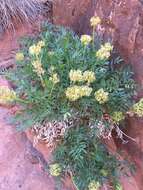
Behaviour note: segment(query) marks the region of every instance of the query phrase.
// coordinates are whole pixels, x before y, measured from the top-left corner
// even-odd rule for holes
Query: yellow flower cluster
[[[143,97],[139,102],[133,105],[133,112],[136,114],[138,115],[136,116],[143,117]]]
[[[20,52],[18,53],[17,53],[15,58],[17,62],[18,61],[23,61],[24,59],[24,54]]]
[[[89,70],[85,71],[83,74],[83,78],[85,82],[86,80],[88,83],[89,84],[95,81],[96,80],[95,73],[92,71],[87,71]]]
[[[45,73],[44,68],[43,70],[42,65],[40,61],[38,60],[36,60],[32,62],[32,65],[36,74],[40,77]]]
[[[107,177],[108,175],[108,171],[104,169],[101,169],[100,172],[102,176]]]
[[[12,89],[11,91],[8,87],[2,86],[0,88],[0,104],[6,104],[6,103],[14,101],[16,98],[16,94]]]
[[[100,186],[99,182],[98,182],[94,180],[90,182],[88,186],[88,189],[91,190],[99,190]]]
[[[88,70],[82,73],[82,71],[80,70],[71,70],[69,74],[69,77],[72,82],[78,82],[85,81],[89,84],[95,81],[96,80],[95,73],[92,71],[88,71]]]
[[[112,116],[112,118],[113,122],[118,123],[123,120],[125,119],[125,117],[123,113],[119,111],[120,112],[114,112]]]
[[[66,91],[66,97],[71,101],[75,101],[82,97],[86,96],[90,96],[91,92],[92,92],[92,88],[87,86],[87,85],[80,86],[74,85],[75,86],[68,87]]]
[[[60,81],[59,77],[57,73],[53,73],[51,77],[48,79],[54,83],[52,84],[56,84],[60,82]]]
[[[96,27],[97,25],[101,23],[101,19],[97,16],[98,17],[95,16],[91,17],[90,22],[90,23],[92,27]]]
[[[78,69],[79,70],[71,70],[69,74],[69,77],[71,81],[75,82],[79,82],[83,81],[82,71]]]
[[[110,57],[110,53],[113,49],[113,46],[109,43],[108,42],[103,45],[101,45],[101,47],[96,53],[96,57],[101,60],[108,59]]]
[[[43,41],[39,41],[38,43],[33,45],[29,47],[29,53],[30,55],[34,55],[38,56],[40,54],[41,50],[45,45],[45,42]]]
[[[38,42],[37,45],[38,46],[42,48],[45,46],[45,42],[41,40],[41,41]]]
[[[61,166],[57,163],[53,164],[51,164],[49,170],[50,174],[53,176],[57,176],[61,175],[62,171],[62,170]]]
[[[82,35],[80,41],[81,39],[82,44],[87,45],[92,41],[92,37],[89,35]]]
[[[99,90],[95,92],[95,99],[101,104],[103,104],[108,101],[108,97],[109,93],[104,91],[102,88],[100,89]]]

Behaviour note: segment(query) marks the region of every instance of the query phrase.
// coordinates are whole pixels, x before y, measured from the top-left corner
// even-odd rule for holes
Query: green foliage
[[[86,46],[82,44],[78,36],[68,29],[57,27],[49,24],[44,26],[42,31],[37,37],[24,39],[22,42],[22,51],[24,55],[24,60],[18,61],[14,70],[8,74],[8,78],[15,84],[18,97],[26,101],[21,101],[23,108],[22,117],[19,115],[21,123],[21,128],[30,127],[34,123],[43,121],[47,118],[50,120],[63,120],[67,114],[73,117],[87,117],[91,120],[101,120],[103,113],[107,113],[112,116],[114,112],[123,112],[124,115],[129,110],[133,103],[132,98],[135,86],[133,78],[133,73],[129,67],[130,66],[125,66],[117,60],[111,67],[112,59],[101,59],[96,56],[97,47],[90,44]],[[75,101],[70,101],[66,96],[66,92],[67,88],[74,85],[78,86],[84,86],[92,88],[92,91],[90,95],[79,98]],[[86,71],[90,71],[95,74],[96,80],[88,85],[85,81],[75,82],[70,81],[69,74],[71,70],[79,70],[83,73]],[[100,89],[102,89],[108,93],[108,101],[101,105],[95,98],[94,93]],[[40,53],[37,55],[32,55],[29,53],[29,49],[33,44],[37,44],[40,41],[44,42],[44,47],[40,49]],[[33,64],[34,61],[39,61],[43,70],[44,74],[39,75],[37,70],[35,71]],[[56,73],[60,81],[55,84],[49,79]],[[28,122],[24,122],[26,117]],[[105,49],[106,54],[106,49],[102,47],[103,51]],[[24,113],[25,117],[23,117]]]
[[[123,190],[123,189],[120,183],[116,182],[114,186],[115,188],[115,190]]]
[[[116,160],[116,158],[109,154],[105,146],[101,143],[99,139],[95,138],[95,136],[91,136],[91,133],[89,129],[85,126],[81,126],[79,127],[73,128],[68,131],[63,140],[60,144],[56,149],[54,153],[54,161],[61,164],[64,169],[65,172],[69,171],[73,178],[74,182],[79,189],[80,190],[86,190],[90,182],[94,180],[102,184],[108,180],[117,178],[118,174],[117,172],[118,164],[119,164]]]

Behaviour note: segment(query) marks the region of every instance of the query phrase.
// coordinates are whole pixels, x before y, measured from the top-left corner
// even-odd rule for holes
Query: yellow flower
[[[35,61],[34,62],[33,60],[32,65],[34,69],[34,71],[40,78],[43,74],[44,75],[45,72],[43,68],[42,69],[42,65],[40,61],[38,60]]]
[[[38,43],[33,45],[29,47],[29,53],[30,55],[34,55],[38,56],[40,54],[42,47],[46,46],[45,45],[45,42],[43,41],[39,41]]]
[[[39,41],[38,43],[33,45],[29,47],[29,53],[30,55],[34,55],[38,56],[41,52],[42,47],[46,46],[45,45],[45,42],[43,41]]]
[[[17,52],[15,59],[16,57],[16,61],[23,61],[24,59],[24,54],[19,52],[18,54]]]
[[[80,89],[80,95],[81,97],[86,96],[90,96],[91,92],[92,92],[92,88],[88,86],[84,85],[85,86],[81,86]]]
[[[113,47],[110,43],[106,43],[103,45],[101,45],[101,47],[96,53],[96,57],[101,60],[104,60],[105,58],[105,60],[109,58],[110,57],[110,53],[113,49]]]
[[[92,40],[92,37],[89,35],[82,35],[81,37],[81,41],[84,45],[88,45]]]
[[[89,83],[87,84],[89,84],[95,81],[96,80],[95,73],[92,71],[85,71],[83,74],[83,79]]]
[[[71,70],[69,74],[69,77],[71,81],[75,82],[79,82],[83,80],[82,73],[82,71],[80,70]]]
[[[96,27],[97,25],[101,23],[101,19],[98,17],[93,16],[92,18],[91,16],[90,23],[92,27]]]
[[[73,85],[75,86],[68,87],[66,91],[66,96],[70,101],[74,101],[78,100],[78,99],[83,97],[86,96],[90,96],[91,92],[92,92],[92,88],[88,86],[85,85],[81,86]]]
[[[140,101],[133,105],[133,110],[132,108],[133,113],[137,114],[137,116],[142,117],[143,117],[143,98],[141,99],[140,100]]]
[[[113,46],[108,42],[104,44],[104,47],[102,44],[102,48],[103,46],[106,50],[111,51],[113,50]]]
[[[100,172],[102,176],[107,177],[108,175],[108,171],[104,169],[101,169]]]
[[[57,73],[55,73],[48,79],[51,81],[55,84],[59,83],[60,81],[60,80]]]
[[[91,190],[99,190],[100,185],[99,182],[98,182],[94,180],[90,182],[88,186],[88,189]]]
[[[95,99],[101,104],[102,104],[108,101],[108,97],[109,93],[104,91],[102,88],[100,89],[99,90],[95,92]]]
[[[121,112],[114,112],[112,116],[112,120],[116,123],[118,123],[123,120],[125,119],[125,117],[123,113]]]
[[[41,47],[40,46],[36,46],[35,44],[29,47],[29,53],[30,55],[34,55],[38,56],[39,55],[41,51]]]
[[[79,86],[75,85],[71,87],[69,87],[67,88],[65,93],[67,98],[71,101],[75,101],[81,97],[81,88]]]
[[[14,101],[16,98],[16,94],[12,89],[11,91],[8,87],[4,86],[1,86],[0,89],[0,104],[6,104],[6,103]]]
[[[45,42],[41,40],[41,42],[40,40],[37,44],[37,46],[41,47],[41,48],[45,46]]]
[[[53,176],[58,176],[62,173],[62,169],[60,165],[61,164],[56,163],[54,164],[52,164],[48,167],[50,167],[49,170],[50,174]]]

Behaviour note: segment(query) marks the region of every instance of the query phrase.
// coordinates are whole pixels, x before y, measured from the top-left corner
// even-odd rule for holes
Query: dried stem
[[[39,0],[0,0],[0,33],[5,31],[7,29],[11,28],[15,28],[15,25],[19,23],[28,22],[33,22],[33,21],[38,14],[39,14],[42,9],[42,5]]]

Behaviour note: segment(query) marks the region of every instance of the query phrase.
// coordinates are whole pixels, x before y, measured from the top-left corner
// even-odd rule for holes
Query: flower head
[[[123,120],[125,119],[125,117],[123,113],[121,112],[114,112],[112,116],[112,118],[113,122],[118,123]]]
[[[84,85],[80,87],[80,95],[81,97],[86,96],[90,96],[91,92],[92,92],[92,88],[86,85]]]
[[[100,172],[102,176],[107,177],[108,175],[108,171],[104,169],[101,169]]]
[[[95,16],[91,17],[90,22],[90,23],[92,27],[96,27],[97,25],[101,23],[101,19],[97,16],[98,17]]]
[[[95,81],[96,80],[95,73],[92,71],[88,71],[88,70],[84,72],[83,75],[83,79],[89,83],[87,84],[89,84]]]
[[[43,74],[44,75],[45,72],[43,68],[42,69],[42,65],[40,61],[38,60],[36,60],[32,62],[32,65],[34,69],[34,71],[40,78]]]
[[[16,57],[16,61],[23,61],[24,59],[24,54],[20,52],[18,54],[17,52],[15,59]]]
[[[81,86],[73,85],[75,86],[68,87],[66,91],[66,96],[70,101],[74,101],[78,100],[78,99],[83,97],[86,96],[90,96],[91,92],[92,92],[92,88],[86,85]]]
[[[60,81],[59,77],[57,73],[55,73],[48,79],[51,81],[55,84],[59,83]]]
[[[55,164],[51,164],[49,170],[50,174],[53,176],[59,176],[61,174],[62,170],[61,166],[59,165],[61,164],[56,163]]]
[[[81,90],[80,92],[81,88],[79,86],[75,85],[67,88],[65,94],[66,92],[66,97],[71,101],[75,101],[79,99],[81,96]]]
[[[113,49],[113,47],[110,43],[106,43],[103,45],[101,45],[101,47],[96,53],[96,57],[101,60],[105,60],[109,58],[110,57],[110,53]]]
[[[0,104],[4,104],[14,101],[16,98],[16,94],[12,89],[11,91],[8,87],[4,86],[1,86],[0,89]]]
[[[133,105],[133,110],[132,108],[133,114],[134,112],[137,116],[142,117],[143,117],[143,98],[141,99],[140,100],[140,101]]]
[[[81,41],[84,45],[88,45],[92,40],[92,37],[89,35],[82,35],[81,37]]]
[[[102,88],[100,89],[99,90],[95,92],[95,99],[101,104],[102,104],[108,101],[108,97],[109,93],[104,91]]]
[[[70,70],[69,77],[72,82],[79,82],[83,80],[82,73],[82,71],[78,69],[79,70]]]
[[[45,46],[45,42],[41,40],[41,41],[38,42],[37,45],[38,46],[41,48]]]
[[[29,53],[30,55],[34,55],[38,56],[39,55],[41,51],[41,47],[40,46],[36,46],[35,44],[29,47]]]
[[[102,48],[103,46],[106,50],[111,51],[113,50],[113,46],[108,42],[104,44],[104,47],[102,44]]]
[[[88,186],[88,189],[91,190],[99,190],[100,185],[99,182],[98,182],[94,180],[90,182]]]
[[[39,41],[38,43],[33,45],[29,47],[29,53],[30,55],[34,55],[38,56],[41,52],[41,49],[45,46],[45,42],[43,41]]]

